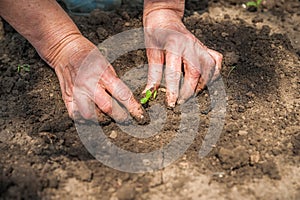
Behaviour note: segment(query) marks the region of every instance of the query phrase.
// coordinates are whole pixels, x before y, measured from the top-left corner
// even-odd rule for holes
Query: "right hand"
[[[159,86],[164,72],[166,87],[166,102],[169,107],[175,107],[176,103],[182,104],[192,96],[203,90],[206,85],[217,79],[220,73],[222,60],[222,55],[218,52],[208,48],[186,28],[182,21],[184,10],[184,0],[145,0],[145,5],[143,19],[145,37],[145,41],[147,48],[147,55],[149,64],[147,85],[144,91],[151,89],[156,90]],[[183,82],[181,85],[181,75],[183,75]]]

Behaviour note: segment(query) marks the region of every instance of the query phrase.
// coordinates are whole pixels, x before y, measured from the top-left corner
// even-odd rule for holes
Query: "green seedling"
[[[30,72],[30,65],[28,64],[24,64],[22,65],[18,65],[17,71],[19,74],[22,70],[26,72]]]
[[[236,66],[232,66],[229,72],[228,71],[227,79],[229,77],[233,70],[235,70],[237,67]]]
[[[143,104],[145,104],[150,101],[151,97],[153,98],[151,99],[155,99],[157,96],[157,90],[154,90],[152,93],[151,90],[147,90],[145,94],[145,97],[141,99],[140,98],[140,103]]]
[[[153,95],[153,99],[156,99],[157,95],[157,90],[154,90]]]
[[[246,3],[246,6],[249,7],[254,7],[259,8],[259,7],[262,2],[262,0],[258,0],[254,1],[250,1]]]

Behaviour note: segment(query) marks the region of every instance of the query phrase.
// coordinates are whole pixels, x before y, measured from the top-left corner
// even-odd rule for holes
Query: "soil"
[[[31,45],[4,21],[4,28],[0,51],[0,156],[0,199],[117,199],[121,200],[132,199],[289,199],[300,199],[300,44],[300,1],[296,0],[264,2],[260,9],[245,9],[242,5],[247,0],[211,0],[198,2],[190,0],[186,4],[184,22],[188,29],[207,46],[224,54],[222,77],[226,88],[227,108],[225,123],[220,139],[207,157],[199,158],[198,153],[209,125],[210,113],[210,94],[206,89],[197,98],[201,113],[199,117],[201,121],[196,138],[187,151],[176,162],[161,170],[145,173],[126,173],[108,167],[99,162],[87,151],[79,137],[73,122],[69,117],[61,97],[59,84],[55,74],[39,57]],[[82,33],[95,44],[99,44],[107,38],[123,31],[142,27],[142,10],[124,5],[119,10],[109,12],[95,11],[89,16],[72,16]],[[176,110],[166,110],[167,116],[166,124],[156,136],[143,139],[136,138],[123,133],[111,119],[101,125],[105,133],[115,145],[134,152],[148,152],[160,148],[171,139],[179,128],[180,112]],[[136,50],[122,56],[112,63],[120,77],[131,69],[147,62],[144,50]],[[164,90],[159,90],[157,99],[146,106],[147,111],[157,103],[164,104]],[[17,65],[30,64],[30,71],[17,72]]]

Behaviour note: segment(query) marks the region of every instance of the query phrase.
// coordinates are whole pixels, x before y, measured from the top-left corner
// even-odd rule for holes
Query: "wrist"
[[[144,6],[143,19],[144,23],[147,17],[151,12],[164,9],[171,10],[175,13],[177,17],[181,19],[183,17],[184,13],[184,6],[185,0],[144,0]]]
[[[0,15],[8,22],[23,36],[32,44],[39,54],[51,67],[55,68],[59,65],[66,65],[69,60],[69,57],[84,47],[89,50],[95,47],[93,44],[83,37],[78,29],[71,19],[63,10],[56,1],[49,0],[47,1],[34,0],[20,1],[0,0]]]

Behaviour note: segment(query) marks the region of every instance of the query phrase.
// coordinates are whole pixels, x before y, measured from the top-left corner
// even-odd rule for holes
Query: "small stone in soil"
[[[117,136],[118,136],[116,131],[112,131],[110,135],[108,136],[113,139],[117,138]]]
[[[250,157],[250,164],[253,165],[259,162],[260,158],[259,152],[255,152],[251,154]]]
[[[122,186],[117,192],[117,198],[120,200],[131,200],[135,199],[136,193],[136,191],[134,187],[132,186],[134,185],[126,184]]]

